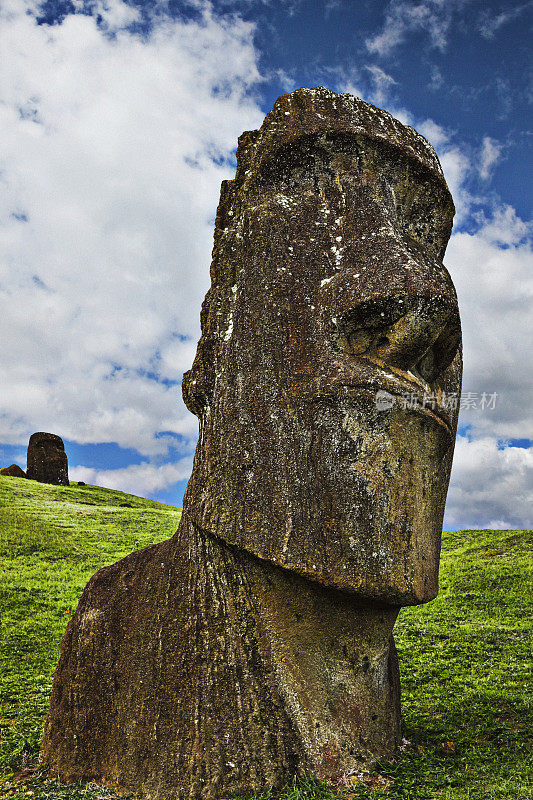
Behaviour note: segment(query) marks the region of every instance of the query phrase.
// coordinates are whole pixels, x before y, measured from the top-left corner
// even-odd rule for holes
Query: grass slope
[[[524,800],[533,796],[533,779],[528,747],[531,743],[531,709],[529,705],[531,581],[530,562],[532,535],[524,531],[466,531],[444,534],[439,598],[426,606],[402,610],[395,630],[402,674],[405,744],[395,764],[378,764],[374,775],[348,779],[347,786],[339,789],[345,799],[380,798],[423,800]],[[178,525],[180,510],[133,496],[89,486],[54,487],[22,479],[0,477],[0,677],[0,797],[16,800],[52,800],[80,798],[91,800],[110,797],[111,793],[93,786],[61,786],[35,770],[43,716],[46,710],[61,637],[83,587],[96,569],[148,544],[170,537]],[[284,800],[327,800],[337,793],[332,789],[312,782],[292,786],[283,795]]]
[[[147,545],[171,537],[178,525],[181,511],[158,503],[115,491],[89,486],[58,487],[12,477],[0,477],[0,771],[21,768],[37,753],[41,735],[41,720],[47,709],[52,677],[63,632],[85,585],[97,569]]]

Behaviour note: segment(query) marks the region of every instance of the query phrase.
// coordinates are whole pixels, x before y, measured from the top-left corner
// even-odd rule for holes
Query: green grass
[[[178,526],[180,510],[124,493],[88,486],[57,487],[17,478],[0,476],[0,777],[33,763],[40,742],[42,718],[47,709],[53,674],[63,633],[85,584],[97,569],[147,545],[170,537]],[[51,797],[62,797],[59,792]]]
[[[402,671],[404,735],[407,742],[395,763],[377,765],[376,771],[360,782],[355,776],[341,792],[345,800],[388,798],[392,800],[522,800],[533,797],[533,771],[528,748],[532,744],[531,681],[531,570],[532,533],[524,531],[466,531],[444,534],[439,598],[425,606],[402,610],[395,631]],[[110,792],[90,785],[62,786],[39,772],[36,758],[61,637],[86,582],[96,569],[148,544],[170,537],[178,525],[180,510],[122,493],[88,486],[54,487],[21,479],[0,477],[0,797],[16,800],[94,800],[113,796]],[[283,794],[283,800],[329,800],[339,793],[323,785],[311,782],[292,785]]]

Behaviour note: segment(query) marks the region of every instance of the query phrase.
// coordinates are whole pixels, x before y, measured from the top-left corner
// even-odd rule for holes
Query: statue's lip
[[[396,403],[402,408],[401,404],[405,399],[406,393],[401,391],[387,383],[377,386],[375,382],[368,381],[355,384],[345,384],[345,388],[355,390],[360,393],[370,394],[377,406],[378,398],[378,392],[382,392],[395,398]],[[415,393],[418,395],[412,407],[405,405],[404,410],[408,413],[419,414],[427,416],[435,421],[444,427],[452,439],[455,436],[450,423],[444,416],[436,403],[436,408],[427,407],[420,402],[420,393]],[[386,396],[381,398],[386,401]]]
[[[459,386],[456,393],[446,392],[436,383],[430,384],[421,377],[407,370],[364,357],[357,357],[359,365],[358,372],[354,374],[353,364],[347,364],[344,359],[338,360],[334,368],[334,378],[326,382],[326,393],[336,390],[357,390],[372,394],[378,408],[378,392],[387,393],[393,397],[396,405],[414,413],[425,414],[445,427],[452,438],[455,438],[457,408],[443,407],[442,402],[446,396],[453,396],[459,402]],[[382,410],[386,410],[386,396],[381,396]]]
[[[445,428],[451,438],[455,439],[453,412],[447,411],[440,406],[438,401],[438,393],[434,387],[424,383],[412,374],[373,363],[367,362],[367,366],[372,366],[372,374],[362,377],[358,380],[344,373],[339,374],[332,380],[321,386],[316,398],[330,396],[339,397],[339,391],[349,398],[353,393],[364,394],[375,403],[378,410],[386,411],[391,409],[393,405],[404,408],[406,413],[425,415]],[[437,397],[434,401],[434,408],[429,407],[428,398],[432,395]],[[394,402],[387,408],[387,394],[394,398]],[[381,410],[378,404],[379,399],[382,403]],[[413,402],[406,403],[406,398]],[[379,392],[384,393],[379,397]]]

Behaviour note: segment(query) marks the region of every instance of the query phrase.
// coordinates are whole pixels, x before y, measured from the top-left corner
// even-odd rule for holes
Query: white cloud
[[[390,110],[394,100],[394,87],[398,83],[393,77],[376,65],[365,65],[361,70],[354,68],[346,69],[342,67],[323,69],[324,76],[323,85],[334,87],[335,91],[350,94],[382,108],[388,108],[390,112],[399,119],[395,110]]]
[[[502,149],[502,145],[490,137],[486,136],[483,140],[478,168],[480,177],[484,180],[488,180],[491,175],[493,167],[499,159]]]
[[[372,86],[373,103],[374,102],[379,105],[386,103],[389,97],[392,86],[397,85],[397,81],[394,79],[382,69],[374,64],[370,66],[366,66],[365,69],[370,75]]]
[[[466,187],[473,170],[471,159],[464,149],[457,145],[448,144],[443,147],[436,144],[436,148],[446,180],[454,201],[456,212],[454,223],[456,227],[462,225],[470,215],[473,199],[470,190]]]
[[[297,81],[293,73],[287,71],[281,68],[275,69],[275,76],[281,88],[284,93],[288,93],[294,90],[298,87]]]
[[[531,527],[533,523],[533,450],[513,447],[499,447],[494,439],[486,437],[471,441],[464,437],[457,438],[450,488],[446,505],[445,528],[493,529],[498,528],[522,529]]]
[[[495,441],[499,438],[529,438],[533,429],[533,410],[531,404],[533,393],[533,376],[530,366],[533,361],[533,348],[530,331],[531,309],[533,298],[533,253],[528,234],[532,230],[508,205],[497,209],[491,218],[482,221],[475,233],[459,232],[453,235],[448,246],[445,260],[457,288],[463,328],[465,370],[463,383],[464,391],[498,393],[496,408],[492,411],[473,410],[462,412],[461,423],[473,425],[474,435],[492,436]]]
[[[368,92],[360,86],[355,83],[353,79],[348,79],[340,85],[339,84],[338,91],[341,92],[348,93],[358,98],[363,99],[367,102],[372,102]]]
[[[420,2],[409,2],[409,0],[391,0],[387,7],[383,28],[379,33],[366,39],[367,50],[380,56],[388,55],[391,51],[403,43],[411,33],[425,32],[430,40],[431,46],[443,51],[446,46],[448,33],[455,5],[462,5],[461,0],[420,0]]]
[[[110,30],[115,31],[119,30],[141,20],[141,15],[138,9],[133,8],[120,0],[98,0],[94,4],[94,9],[93,14],[99,15],[104,23]],[[80,10],[83,10],[83,0],[78,0],[77,4]]]
[[[417,126],[417,130],[425,137],[427,138],[434,148],[439,148],[449,143],[449,134],[442,126],[436,123],[431,119],[427,119]]]
[[[69,469],[69,478],[74,481],[83,481],[89,484],[117,490],[140,496],[156,496],[160,492],[189,477],[192,466],[192,458],[184,458],[175,463],[168,463],[157,465],[150,463],[131,465],[125,468],[112,470],[98,470],[82,466],[77,466]]]
[[[158,4],[150,33],[141,37],[128,29],[139,12],[119,0],[99,0],[91,14],[71,14],[59,26],[37,25],[33,14],[38,4],[19,0],[0,7],[0,126],[2,141],[0,160],[0,304],[0,380],[2,384],[0,441],[22,444],[33,430],[47,429],[79,442],[115,441],[150,457],[166,452],[166,432],[183,435],[193,445],[197,422],[184,408],[176,382],[191,363],[199,333],[199,308],[208,284],[213,219],[222,179],[232,176],[231,153],[242,130],[260,125],[262,116],[252,92],[260,80],[253,41],[254,27],[236,16],[218,17],[207,2],[197,4],[197,20],[172,19]]]
[[[518,246],[524,243],[533,230],[531,224],[527,223],[517,216],[515,209],[508,205],[497,206],[489,219],[483,218],[483,223],[479,233],[483,239],[492,244],[507,246]]]
[[[490,12],[486,11],[483,15],[482,21],[480,27],[480,31],[483,37],[489,39],[494,39],[497,30],[504,25],[516,19],[520,16],[528,9],[533,8],[533,2],[527,2],[520,5],[502,12],[496,16],[492,16]]]
[[[342,10],[342,0],[327,0],[324,7],[325,16],[327,19],[331,13]]]
[[[441,89],[444,84],[444,78],[441,71],[437,65],[431,65],[430,80],[428,84],[428,88],[433,91],[437,91]]]

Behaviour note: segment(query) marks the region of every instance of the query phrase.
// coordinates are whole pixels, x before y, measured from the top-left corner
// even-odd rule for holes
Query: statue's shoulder
[[[174,538],[154,544],[132,553],[120,560],[97,571],[88,582],[81,596],[76,613],[71,622],[78,625],[83,624],[83,620],[95,620],[102,615],[109,624],[112,620],[124,623],[129,618],[141,615],[146,617],[162,611],[155,606],[160,603],[161,590],[170,601],[177,596],[178,602],[180,593],[175,591],[186,578],[187,570],[181,551]]]

